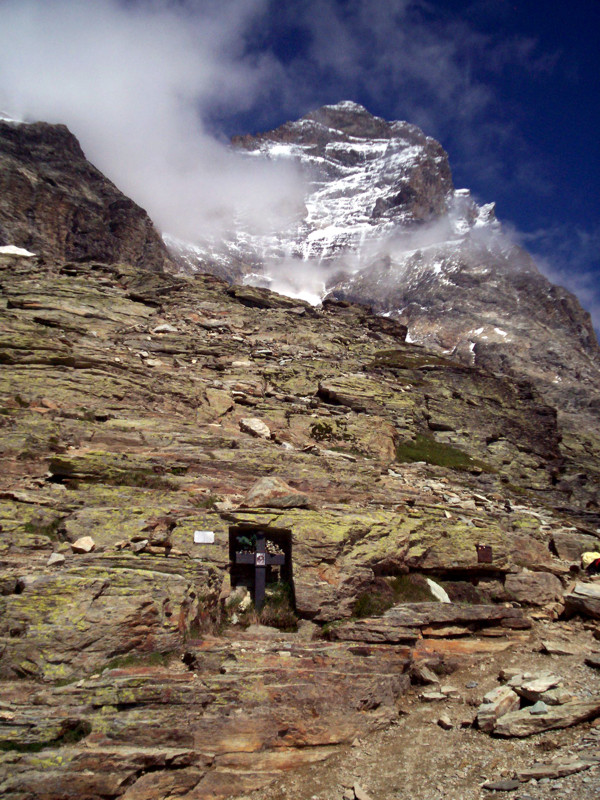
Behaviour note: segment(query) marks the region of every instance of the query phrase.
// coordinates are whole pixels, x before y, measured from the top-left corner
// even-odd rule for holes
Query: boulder
[[[535,764],[518,772],[518,777],[521,782],[528,782],[532,780],[551,779],[549,780],[565,777],[588,769],[596,763],[590,760],[571,759],[571,760],[560,761],[550,764]]]
[[[425,702],[435,702],[442,701],[448,699],[446,695],[440,691],[433,690],[422,692],[418,697]]]
[[[565,612],[569,615],[578,614],[596,619],[600,619],[600,584],[596,584],[577,582],[574,588],[570,594],[565,595]]]
[[[304,308],[309,313],[313,311],[309,303],[300,299],[288,297],[262,287],[236,285],[231,287],[227,290],[227,294],[245,306],[250,308],[267,309],[291,309]]]
[[[85,536],[78,539],[70,545],[74,553],[80,554],[84,554],[92,552],[96,546],[95,542],[93,538],[89,536]]]
[[[270,439],[271,437],[271,432],[268,426],[261,420],[257,418],[244,418],[240,420],[239,425],[241,431],[249,434],[257,438]]]
[[[329,634],[332,639],[339,640],[390,643],[414,641],[422,635],[437,637],[440,633],[452,636],[458,632],[463,636],[475,629],[498,624],[508,628],[525,626],[529,622],[523,619],[521,610],[492,605],[466,606],[450,603],[432,603],[424,602],[399,604],[390,609],[381,617],[370,617],[346,622],[331,629]],[[462,627],[457,628],[456,623]]]
[[[439,684],[439,677],[425,664],[416,662],[412,666],[410,672],[412,682],[425,685],[435,685]]]
[[[483,784],[482,788],[486,789],[486,790],[495,792],[502,791],[513,791],[520,787],[519,781],[515,779],[505,779],[507,780],[490,781]]]
[[[551,655],[580,655],[584,652],[581,647],[565,642],[557,640],[542,640],[542,651]]]
[[[524,737],[545,731],[566,728],[600,716],[600,696],[588,701],[579,700],[549,708],[545,714],[539,715],[530,713],[532,706],[505,714],[497,722],[493,730],[493,734],[504,737]]]
[[[371,796],[367,793],[361,785],[355,782],[353,789],[355,800],[372,800]]]
[[[518,676],[512,679],[509,683],[515,690],[519,694],[532,702],[537,702],[545,692],[558,686],[562,683],[562,677],[549,673],[545,673],[534,677]]]
[[[216,417],[221,417],[233,408],[235,405],[234,401],[228,391],[212,388],[206,388],[206,396],[209,407]]]
[[[580,533],[576,531],[554,533],[552,539],[552,543],[556,552],[560,558],[566,561],[579,562],[582,554],[587,551],[597,550],[600,546],[599,539],[590,535]]]
[[[554,575],[546,572],[530,572],[524,571],[516,574],[508,574],[505,581],[505,588],[508,598],[525,604],[542,606],[562,599],[563,593],[561,581]]]
[[[352,641],[387,644],[407,643],[416,642],[420,635],[418,629],[408,627],[397,624],[393,621],[380,618],[366,618],[347,622],[333,627],[328,632],[329,638],[335,641]]]
[[[396,605],[384,614],[384,618],[398,625],[414,626],[468,624],[476,626],[483,626],[500,623],[504,627],[531,627],[520,609],[491,604],[469,605],[463,605],[452,603],[424,603],[408,603]]]
[[[519,696],[509,686],[501,686],[487,693],[477,711],[477,724],[480,730],[487,732],[491,732],[494,728],[499,718],[511,711],[515,711],[519,708],[520,704]]]
[[[548,706],[544,701],[540,700],[530,706],[528,710],[531,715],[545,715],[548,711]]]

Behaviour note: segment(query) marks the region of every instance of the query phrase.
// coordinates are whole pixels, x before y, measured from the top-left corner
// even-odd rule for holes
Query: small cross
[[[256,536],[255,571],[255,609],[260,610],[264,604],[266,584],[266,562],[267,558],[266,549],[266,542],[264,533],[258,532]]]
[[[266,573],[267,567],[277,565],[282,566],[285,562],[285,556],[282,554],[272,554],[267,552],[265,532],[257,531],[255,535],[256,539],[255,553],[236,553],[235,560],[237,564],[247,564],[254,567],[254,603],[256,610],[260,610],[264,604],[266,587]]]

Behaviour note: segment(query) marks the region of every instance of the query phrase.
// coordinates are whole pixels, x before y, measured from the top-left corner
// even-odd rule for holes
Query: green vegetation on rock
[[[451,366],[456,368],[456,364],[448,359],[423,350],[416,347],[409,348],[408,346],[402,349],[397,349],[381,351],[377,352],[368,367],[372,369],[419,369],[423,367],[442,366]]]
[[[491,472],[492,468],[483,462],[470,456],[460,449],[451,445],[439,442],[432,437],[418,434],[414,441],[408,441],[400,442],[396,448],[396,457],[399,462],[423,462],[456,470],[468,471],[477,470]]]

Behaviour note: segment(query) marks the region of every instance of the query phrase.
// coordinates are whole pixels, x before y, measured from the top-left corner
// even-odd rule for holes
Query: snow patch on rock
[[[18,247],[14,245],[7,245],[5,246],[0,246],[0,255],[9,255],[28,258],[35,257],[36,254],[29,251],[23,248]]]

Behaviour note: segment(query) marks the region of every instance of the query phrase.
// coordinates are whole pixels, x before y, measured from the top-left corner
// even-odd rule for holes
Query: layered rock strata
[[[239,291],[210,276],[180,277],[141,271],[133,266],[48,261],[1,256],[0,435],[4,468],[0,477],[0,776],[0,787],[7,797],[64,797],[65,786],[86,797],[145,797],[155,790],[197,798],[224,797],[262,785],[286,769],[319,757],[394,718],[412,660],[440,657],[442,637],[450,636],[455,654],[483,627],[494,634],[486,646],[500,648],[527,623],[520,611],[502,606],[513,599],[510,577],[524,569],[565,582],[570,563],[557,557],[552,542],[596,536],[597,518],[573,504],[561,488],[562,452],[556,416],[529,385],[499,377],[405,342],[402,326],[382,324],[364,307],[333,303],[321,309],[248,286]],[[289,540],[294,603],[300,630],[272,640],[259,630],[245,641],[239,627],[227,628],[223,602],[230,594],[231,534],[258,531]],[[440,581],[456,605],[406,606],[419,573]],[[290,490],[284,508],[250,504],[257,479],[277,477]],[[344,637],[353,616],[396,608]],[[412,632],[406,640],[374,639],[375,626]],[[551,603],[540,593],[539,607],[551,615],[562,608],[555,592]],[[247,420],[259,420],[261,436],[247,427]],[[317,637],[330,628],[332,641],[301,637]]]
[[[371,305],[376,312],[407,326],[410,342],[419,343],[443,355],[454,355],[463,363],[531,381],[549,404],[559,408],[565,452],[570,464],[565,471],[565,484],[584,506],[599,508],[600,475],[594,454],[600,445],[600,352],[590,318],[570,292],[549,282],[538,270],[529,254],[510,239],[495,217],[493,204],[478,206],[467,189],[454,189],[448,158],[441,145],[407,122],[390,122],[374,116],[357,103],[343,102],[317,110],[268,132],[234,139],[235,147],[255,158],[294,163],[307,179],[305,205],[294,224],[267,237],[238,232],[223,244],[198,243],[184,264],[191,269],[197,257],[204,270],[213,270],[234,280],[258,283],[299,296],[327,296]]]

